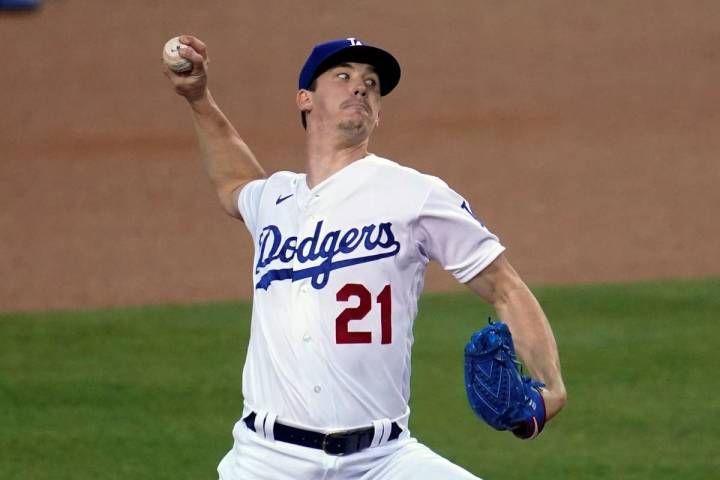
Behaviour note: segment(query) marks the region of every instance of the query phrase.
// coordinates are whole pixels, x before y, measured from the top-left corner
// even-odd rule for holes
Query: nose
[[[367,85],[365,85],[364,81],[360,81],[355,87],[353,92],[355,96],[365,97],[367,94]]]

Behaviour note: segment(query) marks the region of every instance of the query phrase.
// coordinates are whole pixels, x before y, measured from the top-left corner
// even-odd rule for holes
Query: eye
[[[341,72],[337,74],[337,77],[343,80],[347,80],[350,78],[349,74],[344,72]]]
[[[376,87],[378,83],[376,79],[372,78],[368,78],[366,79],[365,80],[365,85],[370,88],[372,88]]]

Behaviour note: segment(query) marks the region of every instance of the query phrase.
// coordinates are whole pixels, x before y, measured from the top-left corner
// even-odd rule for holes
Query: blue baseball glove
[[[529,439],[537,437],[543,429],[545,421],[545,408],[540,389],[544,384],[522,375],[521,366],[517,360],[510,331],[505,323],[490,321],[489,325],[479,331],[474,333],[465,348],[465,361],[464,365],[466,393],[472,410],[492,427],[498,430],[511,430],[518,438]]]

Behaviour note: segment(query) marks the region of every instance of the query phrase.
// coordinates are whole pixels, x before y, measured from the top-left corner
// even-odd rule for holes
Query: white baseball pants
[[[475,476],[432,451],[412,438],[402,435],[399,439],[346,456],[329,455],[320,450],[268,439],[248,429],[244,422],[238,421],[233,429],[234,447],[221,461],[218,467],[220,480],[425,480],[481,480]]]

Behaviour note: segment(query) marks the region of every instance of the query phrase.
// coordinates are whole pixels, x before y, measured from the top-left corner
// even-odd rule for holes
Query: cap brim
[[[379,48],[365,45],[359,45],[355,46],[350,46],[334,53],[321,62],[316,70],[316,74],[313,80],[326,71],[336,65],[346,62],[366,63],[374,67],[380,80],[380,91],[382,96],[387,95],[396,87],[399,82],[401,74],[401,70],[398,62],[391,54]]]

